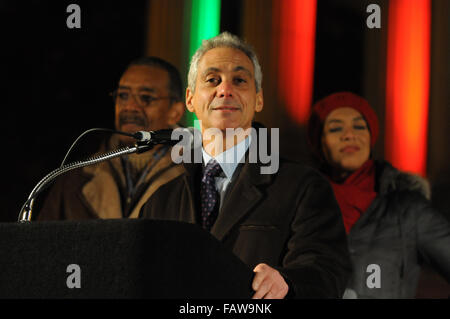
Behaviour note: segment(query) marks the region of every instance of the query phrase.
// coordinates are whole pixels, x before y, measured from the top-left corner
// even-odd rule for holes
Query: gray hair
[[[223,32],[217,36],[207,40],[203,40],[201,45],[192,57],[188,74],[188,86],[190,90],[195,91],[195,86],[198,70],[198,63],[206,52],[212,49],[225,47],[226,48],[231,48],[239,50],[246,54],[252,62],[254,69],[256,92],[260,92],[262,85],[262,73],[260,64],[259,64],[257,56],[252,47],[235,35],[228,32]]]

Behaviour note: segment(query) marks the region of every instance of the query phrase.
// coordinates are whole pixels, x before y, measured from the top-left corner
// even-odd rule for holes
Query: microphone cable
[[[60,166],[60,168],[64,166],[67,159],[72,150],[80,139],[84,136],[91,132],[96,131],[108,132],[110,133],[123,135],[131,137],[136,138],[135,134],[127,133],[125,132],[112,129],[104,128],[93,128],[87,130],[80,135],[78,137],[72,144],[68,151],[67,152]]]

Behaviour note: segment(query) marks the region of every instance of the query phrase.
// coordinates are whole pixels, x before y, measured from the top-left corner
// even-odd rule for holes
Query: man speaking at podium
[[[199,162],[189,163],[183,162],[184,173],[159,188],[142,208],[140,216],[144,218],[174,220],[200,224],[254,270],[255,275],[252,284],[253,298],[265,298],[272,299],[289,297],[306,298],[341,298],[346,285],[350,267],[344,228],[337,203],[328,182],[314,170],[293,162],[280,159],[279,168],[271,174],[261,174],[262,162],[250,161],[252,137],[249,133],[255,113],[263,109],[262,73],[255,53],[247,44],[237,37],[225,32],[214,38],[204,41],[191,60],[186,93],[186,105],[189,111],[194,112],[201,122],[202,142],[202,155]],[[231,128],[235,134],[230,138],[227,133]],[[230,152],[235,161],[228,161]]]
[[[76,170],[58,178],[50,190],[41,210],[39,211],[38,220],[79,220],[103,218],[137,218],[141,207],[152,193],[161,185],[181,174],[180,168],[171,161],[170,150],[165,146],[157,146],[153,150],[140,154],[133,154]],[[171,64],[157,57],[144,57],[131,62],[121,77],[117,90],[111,93],[115,103],[115,126],[117,130],[129,133],[167,129],[177,124],[184,113],[184,106],[182,94],[182,83],[178,70]],[[136,141],[131,137],[113,135],[101,148],[99,152],[103,153],[129,145],[133,145]]]

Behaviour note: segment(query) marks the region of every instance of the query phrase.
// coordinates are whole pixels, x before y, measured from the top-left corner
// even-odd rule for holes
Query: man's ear
[[[189,87],[186,90],[186,107],[190,112],[194,112],[193,99],[193,95],[194,95],[192,91],[191,91]]]
[[[256,101],[255,112],[259,112],[262,111],[264,103],[263,94],[263,92],[262,87],[259,92],[256,95]]]
[[[185,106],[183,102],[175,102],[170,106],[168,114],[168,122],[169,126],[176,125],[181,119],[183,115],[185,110]]]

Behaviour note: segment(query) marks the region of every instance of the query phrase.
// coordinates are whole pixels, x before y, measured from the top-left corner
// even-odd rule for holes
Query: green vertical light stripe
[[[208,39],[219,34],[220,28],[220,16],[221,0],[192,0],[191,6],[189,38],[189,48],[188,55],[190,60],[192,56],[201,44],[202,40]],[[194,126],[196,118],[194,113],[187,112],[186,117],[186,126]],[[198,125],[195,125],[198,129]]]

